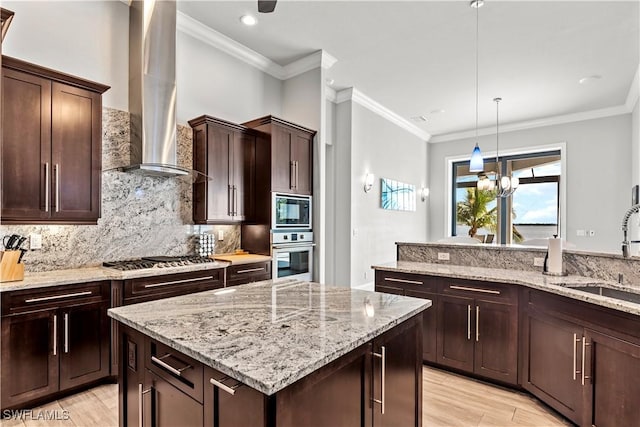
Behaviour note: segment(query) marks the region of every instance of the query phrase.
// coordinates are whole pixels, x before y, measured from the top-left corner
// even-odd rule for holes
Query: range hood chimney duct
[[[176,2],[164,0],[133,0],[130,5],[129,16],[129,101],[131,141],[130,166],[124,167],[123,170],[149,175],[162,176],[190,175],[190,170],[177,166],[176,111]]]

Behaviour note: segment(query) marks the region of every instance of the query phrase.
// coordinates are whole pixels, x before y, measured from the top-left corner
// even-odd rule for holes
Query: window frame
[[[547,149],[502,155],[498,157],[499,170],[503,171],[507,170],[509,161],[548,156],[559,156],[561,168],[560,175],[525,178],[519,179],[521,185],[540,183],[556,182],[557,190],[557,212],[558,234],[562,235],[563,227],[561,226],[564,216],[561,208],[564,204],[562,186],[562,176],[566,171],[565,146]],[[472,188],[476,186],[476,181],[464,182],[459,185],[457,181],[457,167],[463,165],[469,165],[471,159],[467,158],[463,160],[449,160],[450,187],[449,196],[450,200],[449,231],[451,236],[457,236],[457,212],[456,189],[461,188]],[[506,233],[512,223],[510,215],[504,215],[500,213],[510,211],[512,197],[499,199],[497,213],[499,225],[496,234],[496,243],[501,244],[511,243],[511,233]],[[496,156],[483,156],[484,162],[495,162]]]

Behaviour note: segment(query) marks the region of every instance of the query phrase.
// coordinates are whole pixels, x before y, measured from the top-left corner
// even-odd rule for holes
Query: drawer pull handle
[[[574,333],[573,336],[573,378],[574,382],[577,378],[576,375],[581,373],[582,372],[577,370],[577,344],[581,342],[581,339],[577,337],[577,333]]]
[[[449,287],[450,289],[468,291],[483,293],[498,295],[502,294],[501,293],[500,291],[496,290],[485,289],[477,288],[466,287],[464,286],[450,285]]]
[[[179,369],[172,366],[161,360],[170,356],[170,354],[166,354],[168,355],[163,356],[160,358],[153,356],[151,358],[152,362],[156,363],[159,366],[178,376],[182,376],[182,371],[183,371],[192,367],[191,365],[188,365],[184,367]]]
[[[467,339],[470,340],[471,340],[471,305],[468,305],[467,320]]]
[[[235,392],[238,388],[242,386],[243,384],[239,382],[236,384],[232,386],[228,386],[223,383],[223,382],[231,378],[227,376],[225,376],[219,380],[213,379],[215,378],[210,378],[210,383],[214,386],[219,388],[232,395],[235,395]]]
[[[591,344],[587,342],[586,343],[586,339],[583,335],[582,340],[582,362],[581,366],[582,370],[581,375],[582,376],[581,381],[582,386],[586,385],[585,384],[585,379],[590,379],[590,376],[587,376],[585,372],[586,347],[590,346]]]
[[[385,346],[381,346],[381,353],[372,353],[374,357],[381,358],[381,399],[375,399],[375,397],[372,399],[374,403],[377,403],[381,405],[381,414],[385,415],[385,399],[386,385],[385,387],[386,379],[386,350]]]
[[[254,268],[250,269],[240,270],[236,272],[238,274],[254,272],[262,271],[266,269],[263,267],[260,268]]]
[[[64,353],[69,353],[69,313],[65,313],[64,316]]]
[[[28,299],[25,300],[25,303],[30,303],[46,301],[61,299],[82,296],[91,295],[93,291],[82,291],[84,292],[80,292],[60,295],[45,297],[34,298]]]
[[[170,285],[175,284],[187,283],[192,282],[206,280],[212,280],[215,278],[212,276],[206,276],[208,277],[195,278],[179,280],[174,281],[164,282],[153,284],[149,284],[144,286],[145,290],[147,288],[152,288]]]
[[[145,390],[143,384],[139,382],[138,394],[138,398],[139,410],[138,415],[139,427],[143,427],[143,423],[144,419],[143,417],[144,407],[144,403],[143,396],[148,393],[152,392],[152,388]]]
[[[55,173],[56,185],[55,206],[55,212],[59,212],[60,196],[60,168],[59,164],[55,164]]]
[[[56,356],[57,354],[57,315],[54,315],[53,318],[53,356]]]
[[[424,283],[420,281],[409,280],[392,278],[386,278],[385,276],[384,280],[387,281],[402,283],[412,284],[421,285]]]

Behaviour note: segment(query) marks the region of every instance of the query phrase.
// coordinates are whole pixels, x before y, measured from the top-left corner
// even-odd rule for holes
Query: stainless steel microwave
[[[286,194],[273,192],[272,201],[272,229],[311,229],[312,225],[312,196]]]

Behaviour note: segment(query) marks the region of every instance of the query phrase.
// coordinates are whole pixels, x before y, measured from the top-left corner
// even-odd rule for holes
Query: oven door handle
[[[276,245],[272,245],[272,249],[281,249],[300,248],[311,248],[316,246],[316,244],[314,243],[305,243],[303,244],[292,244]]]

